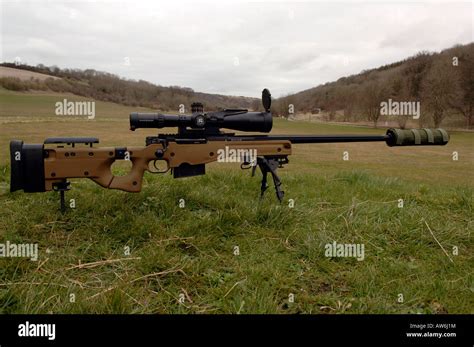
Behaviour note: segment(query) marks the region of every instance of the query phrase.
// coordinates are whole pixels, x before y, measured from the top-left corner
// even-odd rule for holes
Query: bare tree
[[[455,97],[456,83],[456,74],[451,61],[442,57],[433,62],[422,84],[422,102],[425,103],[426,109],[431,115],[435,127],[439,127],[446,116],[447,112]]]
[[[409,83],[406,78],[399,75],[395,75],[389,83],[389,90],[390,98],[395,101],[401,102],[405,102],[414,98],[410,96],[410,87]],[[408,115],[398,115],[396,119],[399,127],[402,129],[405,129],[408,119]]]
[[[453,63],[456,58],[456,64],[453,64],[453,69],[456,75],[456,82],[455,91],[452,100],[450,100],[450,105],[455,111],[463,116],[466,120],[468,129],[472,127],[474,119],[474,109],[473,105],[474,101],[474,45],[471,45],[469,50],[467,52],[460,50],[455,51],[456,56],[453,57]]]
[[[366,114],[369,121],[373,122],[375,129],[377,126],[377,124],[381,114],[380,111],[381,111],[380,104],[384,99],[386,95],[386,89],[382,87],[382,83],[373,81],[368,83],[364,90],[362,104],[362,109]]]

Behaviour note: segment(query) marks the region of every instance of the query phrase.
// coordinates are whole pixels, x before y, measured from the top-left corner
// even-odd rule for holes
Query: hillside
[[[60,78],[46,74],[25,70],[2,66],[0,66],[0,76],[3,77],[17,78],[23,81],[28,81],[32,79],[36,79],[40,81],[44,81],[48,78],[58,79]]]
[[[295,113],[300,114],[305,113],[320,114],[321,120],[332,121],[357,122],[365,121],[376,125],[383,117],[380,113],[380,103],[389,99],[402,102],[411,101],[420,102],[421,110],[421,116],[416,125],[421,126],[439,126],[447,121],[459,123],[459,126],[473,127],[474,77],[474,43],[466,45],[459,45],[439,53],[421,52],[414,56],[404,60],[359,73],[278,99],[274,104],[274,113],[285,116],[289,116],[289,104],[294,105]],[[405,126],[407,118],[398,117],[397,121],[401,127]]]
[[[216,110],[222,108],[245,108],[254,109],[259,107],[260,103],[259,99],[240,96],[230,96],[197,92],[189,88],[175,86],[165,87],[141,80],[137,81],[125,79],[109,73],[90,69],[86,70],[72,69],[61,69],[57,67],[48,67],[40,64],[36,66],[18,65],[11,63],[1,63],[0,68],[0,86],[13,91],[47,91],[61,93],[69,93],[102,101],[118,103],[127,106],[141,106],[163,111],[178,110],[181,103],[188,107],[195,101],[203,102],[206,110]]]
[[[433,126],[438,127],[442,125],[449,128],[472,128],[474,121],[474,43],[466,45],[459,45],[438,53],[428,52],[421,52],[404,60],[369,70],[290,95],[275,100],[272,109],[273,115],[300,119],[371,124],[376,127],[378,123],[385,122],[384,126],[411,127]],[[204,103],[206,110],[237,107],[255,110],[261,108],[259,99],[240,96],[230,96],[197,92],[189,88],[177,86],[165,87],[141,80],[128,80],[112,74],[95,70],[63,69],[41,65],[34,66],[3,63],[0,67],[0,86],[13,91],[41,91],[61,93],[69,93],[106,102],[111,102],[134,107],[143,107],[164,111],[177,111],[181,104],[189,107],[192,102],[199,101]],[[381,114],[381,103],[389,100],[419,103],[420,117],[415,120],[406,116],[388,116]]]

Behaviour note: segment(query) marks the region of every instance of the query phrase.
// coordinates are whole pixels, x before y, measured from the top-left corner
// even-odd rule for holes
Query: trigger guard
[[[154,174],[162,174],[167,173],[170,169],[170,168],[167,164],[167,169],[163,171],[159,169],[156,165],[156,163],[158,160],[159,159],[155,159],[154,161],[153,159],[153,164],[154,168],[158,171],[153,171],[147,170],[150,172]]]

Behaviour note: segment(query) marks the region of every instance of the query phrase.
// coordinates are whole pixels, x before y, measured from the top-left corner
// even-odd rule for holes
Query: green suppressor
[[[429,145],[446,145],[449,141],[449,136],[447,132],[443,129],[396,129],[392,128],[387,130],[388,139],[386,139],[387,146],[406,146]]]

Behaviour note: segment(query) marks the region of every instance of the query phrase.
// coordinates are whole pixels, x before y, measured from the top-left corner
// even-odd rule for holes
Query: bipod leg
[[[268,187],[267,181],[267,177],[268,173],[271,173],[277,197],[281,203],[283,198],[284,193],[281,189],[281,180],[277,174],[277,170],[279,166],[279,163],[277,159],[261,157],[257,157],[257,163],[262,173],[261,195],[261,199]]]
[[[53,188],[55,191],[59,191],[60,195],[60,209],[61,213],[65,213],[66,211],[65,198],[65,192],[69,190],[70,190],[70,182],[63,180],[63,181],[53,184]]]

